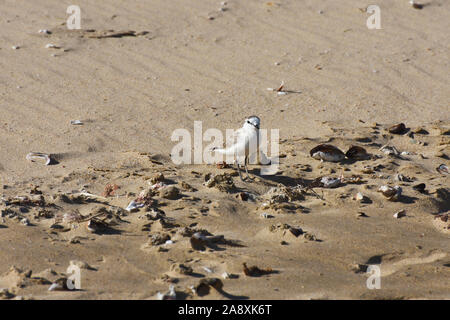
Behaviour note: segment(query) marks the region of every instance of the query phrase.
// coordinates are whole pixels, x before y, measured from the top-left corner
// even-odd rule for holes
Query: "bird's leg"
[[[240,179],[244,182],[245,182],[245,180],[242,175],[241,172],[239,162],[237,158],[236,158],[235,162],[236,164]]]
[[[248,166],[249,160],[249,156],[245,156],[245,160],[244,165],[247,176],[246,178],[251,179],[249,180],[254,180],[254,178],[251,178],[248,172]]]

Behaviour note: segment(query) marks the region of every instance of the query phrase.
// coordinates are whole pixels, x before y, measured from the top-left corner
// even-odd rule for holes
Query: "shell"
[[[393,187],[384,185],[385,186],[381,186],[378,190],[378,192],[380,192],[387,198],[392,201],[396,201],[400,197],[402,192],[402,188],[398,186]]]
[[[345,154],[347,158],[351,159],[360,160],[367,159],[369,156],[367,152],[364,148],[357,146],[351,146]]]
[[[126,210],[129,212],[131,212],[143,207],[144,207],[144,204],[142,203],[137,203],[137,202],[133,200],[129,204],[125,209]]]
[[[395,134],[404,134],[406,131],[406,127],[404,123],[400,123],[393,126],[388,129],[389,132]]]
[[[449,174],[450,172],[449,167],[444,164],[440,164],[442,165],[439,165],[436,169],[439,173],[444,174]]]
[[[403,209],[397,212],[393,215],[394,218],[398,219],[402,217],[406,216],[405,210]]]
[[[52,163],[52,160],[50,155],[44,153],[36,152],[32,152],[28,154],[27,153],[26,159],[33,162],[37,160],[43,160],[45,161],[45,165],[48,165]]]
[[[332,145],[325,144],[321,144],[310,150],[310,154],[314,159],[333,162],[337,162],[341,161],[345,158],[345,154],[339,149],[336,147]]]
[[[425,191],[426,186],[425,183],[420,183],[420,184],[413,186],[413,189],[422,193],[426,192]]]
[[[391,155],[397,157],[401,156],[400,155],[400,153],[395,147],[387,146],[389,145],[385,145],[378,149],[387,155]]]

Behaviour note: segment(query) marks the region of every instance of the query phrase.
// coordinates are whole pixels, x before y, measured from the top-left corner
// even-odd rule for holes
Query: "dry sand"
[[[0,224],[0,280],[1,296],[43,299],[153,299],[173,281],[179,298],[320,299],[450,298],[449,225],[443,214],[449,210],[449,177],[434,170],[440,164],[449,165],[450,96],[449,59],[450,4],[446,0],[433,1],[421,10],[413,9],[406,0],[380,0],[382,30],[369,30],[366,26],[368,1],[283,0],[279,1],[228,1],[223,12],[219,1],[80,1],[82,30],[69,32],[64,24],[71,1],[42,0],[30,1],[0,0],[0,194],[2,198]],[[174,165],[168,156],[175,143],[169,139],[175,128],[193,129],[194,120],[202,120],[204,128],[239,128],[246,115],[259,114],[264,129],[280,128],[281,173],[243,184],[232,169],[220,169],[210,165]],[[308,191],[301,199],[261,210],[264,194],[278,184],[291,186],[326,175],[337,177],[342,173],[347,178],[357,174],[364,180],[359,184],[346,183],[335,189],[314,189],[324,200]],[[164,211],[167,218],[153,220],[148,208],[130,214],[120,211],[143,190],[156,172],[163,172],[167,183],[177,184],[183,196],[177,200],[160,199],[154,207]],[[346,151],[350,145],[361,145],[377,159],[324,164],[308,156],[311,148],[326,141]],[[71,260],[83,261],[93,268],[81,268],[82,291],[47,291],[49,283],[64,275]],[[86,221],[64,225],[63,213],[75,212],[88,217],[98,206],[108,209],[108,232],[89,233]],[[204,174],[230,173],[238,191],[258,195],[256,201],[241,201],[238,192],[231,193],[204,186]],[[203,277],[221,277],[224,271],[237,277],[223,280],[223,290],[200,297],[188,289]],[[192,249],[185,226],[230,239],[200,251]],[[69,203],[62,195],[83,189],[100,196],[107,184],[117,184],[114,196],[94,202]],[[355,272],[355,264],[380,264],[382,275],[381,290],[367,290],[365,272]],[[404,196],[393,203],[376,191],[380,185],[402,185]],[[30,151],[51,153],[60,163],[48,166],[24,159]],[[392,135],[385,128],[402,121],[413,131],[422,126],[428,134]],[[273,269],[276,273],[255,277],[244,276],[242,263]],[[389,157],[378,150],[387,143],[410,153],[403,159]],[[92,38],[108,30],[146,32],[132,37]],[[13,198],[29,195],[35,185],[46,201],[38,205]],[[147,242],[158,234],[173,239],[173,244],[151,246]],[[302,228],[306,235],[295,237],[289,231],[276,229],[280,223]],[[276,88],[284,80],[286,89],[298,92],[280,96],[266,88]],[[352,198],[359,191],[370,199],[369,203],[360,203]],[[177,263],[193,268],[191,275],[181,274]],[[425,182],[427,193],[418,193],[411,186]],[[415,179],[411,182],[394,181],[396,173]],[[406,216],[396,220],[392,214],[404,208]],[[80,118],[85,124],[77,127],[69,122]],[[275,216],[269,220],[260,217],[262,211]],[[182,180],[197,190],[183,190]],[[51,35],[39,34],[38,29],[50,29]],[[57,221],[65,230],[50,228]],[[366,166],[376,167],[374,173],[362,169]],[[50,43],[61,48],[45,48]],[[20,223],[26,217],[31,225]]]

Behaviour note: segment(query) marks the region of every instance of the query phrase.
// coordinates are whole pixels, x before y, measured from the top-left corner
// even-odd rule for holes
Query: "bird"
[[[251,116],[244,120],[243,126],[235,131],[234,138],[235,136],[235,143],[231,146],[227,148],[219,148],[215,147],[211,149],[213,151],[226,156],[235,156],[235,161],[241,181],[246,181],[246,179],[253,180],[248,173],[248,164],[251,157],[257,157],[257,163],[270,164],[270,161],[260,149],[260,118],[256,116]],[[244,157],[244,167],[247,175],[245,179],[242,177],[240,165],[240,160]]]

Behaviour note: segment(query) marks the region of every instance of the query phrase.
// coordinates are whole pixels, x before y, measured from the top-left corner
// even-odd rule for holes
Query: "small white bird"
[[[246,119],[242,127],[235,131],[235,144],[227,148],[221,149],[215,147],[211,150],[227,156],[235,156],[235,163],[236,163],[239,175],[242,181],[246,181],[242,176],[240,169],[240,159],[244,158],[244,166],[248,179],[253,180],[249,175],[247,166],[251,157],[258,156],[256,163],[270,164],[270,161],[260,149],[260,119],[256,116],[251,116]]]

